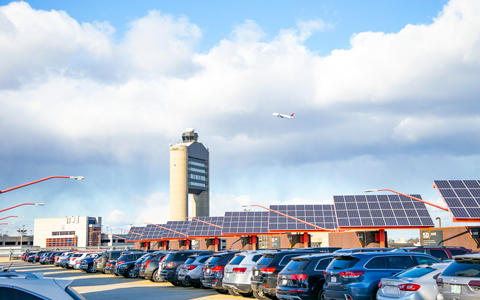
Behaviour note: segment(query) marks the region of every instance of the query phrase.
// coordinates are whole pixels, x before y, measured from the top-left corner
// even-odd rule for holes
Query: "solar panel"
[[[188,235],[194,237],[192,236],[203,237],[210,237],[221,236],[223,223],[224,223],[224,216],[220,217],[196,217],[199,221],[192,219],[191,224],[188,231]],[[207,224],[208,223],[219,226],[220,228]],[[205,222],[199,222],[203,220]]]
[[[132,226],[129,231],[125,239],[127,241],[140,241],[142,238],[143,232],[146,227],[144,226]]]
[[[263,211],[259,212],[255,211],[241,212],[226,212],[224,220],[222,234],[259,234],[268,233],[268,221],[269,211]]]
[[[164,229],[161,228],[157,226],[150,224],[148,224],[144,230],[143,235],[141,239],[144,240],[161,240]],[[165,224],[159,224],[157,225],[164,226],[165,226]]]
[[[480,218],[480,180],[434,180],[434,185],[440,193],[449,209],[455,219],[467,221],[467,220],[478,219]]]
[[[327,230],[334,230],[336,227],[336,219],[333,205],[271,205],[270,209],[274,210],[281,213],[298,219],[309,223]],[[274,212],[269,212],[269,225],[268,229],[271,231],[302,231],[306,230],[313,231],[319,231],[320,229],[281,215]]]
[[[167,228],[172,230],[170,230],[164,229],[162,236],[164,238],[187,238],[188,236],[188,232],[191,222],[189,221],[168,221],[163,227]]]
[[[433,227],[434,225],[429,213],[424,203],[399,195],[359,195],[355,196],[334,196],[334,203],[338,226],[340,228],[380,228],[411,227],[415,228],[422,227]],[[413,197],[421,199],[421,195],[410,195]]]

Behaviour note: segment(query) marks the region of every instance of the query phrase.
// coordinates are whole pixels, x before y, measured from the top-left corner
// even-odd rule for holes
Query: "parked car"
[[[379,289],[376,296],[378,300],[390,300],[393,298],[400,300],[423,300],[436,299],[438,293],[436,279],[449,264],[447,263],[440,263],[436,264],[430,264],[420,265],[386,278],[382,278],[378,285]]]
[[[162,259],[166,256],[167,252],[157,252],[155,253],[149,258],[148,258],[143,262],[139,272],[139,276],[154,282],[159,282],[163,281],[160,276],[162,266],[160,263]]]
[[[62,261],[68,258],[69,255],[73,254],[73,252],[66,252],[62,253],[58,256],[56,256],[55,261],[54,265],[59,266]]]
[[[311,253],[319,253],[315,250],[299,250],[295,249],[293,250],[288,250],[276,252],[265,253],[257,262],[252,269],[251,287],[253,291],[253,295],[258,299],[268,299],[276,296],[277,278],[278,273],[290,262],[293,257],[304,255]]]
[[[382,278],[388,277],[402,271],[418,265],[425,264],[439,263],[441,261],[430,255],[421,253],[409,252],[357,252],[355,253],[334,255],[334,259],[327,268],[325,275],[324,298],[327,300],[372,300],[372,295],[376,295],[378,288],[378,284]]]
[[[132,270],[133,271],[134,264],[136,260],[146,254],[144,252],[141,252],[137,253],[131,253],[125,254],[119,257],[117,260],[115,267],[115,275],[121,275],[126,277],[134,274],[130,274],[128,273]],[[126,274],[127,276],[124,275]],[[132,278],[134,277],[129,277]]]
[[[115,274],[116,261],[115,260],[112,260],[108,261],[103,271],[104,274],[114,274],[118,276],[119,275]]]
[[[78,253],[74,255],[71,257],[68,265],[70,268],[79,269],[82,258],[83,259],[91,254],[92,253],[84,252],[82,253]]]
[[[39,262],[40,258],[41,257],[42,257],[45,252],[46,254],[46,251],[41,251],[39,252],[35,255],[33,262],[32,260],[32,264],[33,263]]]
[[[0,277],[1,295],[0,293],[1,299],[44,299],[67,300],[85,300],[85,298],[77,293],[68,286],[73,282],[73,280],[56,278],[45,278],[32,273],[16,272],[13,270],[2,271]]]
[[[212,255],[205,263],[203,267],[203,277],[201,281],[203,286],[215,289],[218,293],[222,294],[226,294],[229,292],[228,289],[223,286],[224,269],[228,262],[234,257],[237,252],[226,252],[224,253],[217,253]]]
[[[201,282],[203,275],[203,264],[210,258],[211,254],[200,254],[194,255],[189,256],[185,263],[178,268],[178,280],[181,286],[192,286],[198,288],[204,287]]]
[[[471,251],[473,250],[462,247],[442,246],[419,246],[421,247],[416,247],[412,249],[410,249],[410,252],[416,252],[429,254],[441,260],[448,260],[453,258],[453,256],[467,254],[473,252]]]
[[[256,250],[254,251],[249,251],[236,253],[234,257],[225,267],[223,282],[222,283],[224,287],[228,289],[230,294],[235,296],[239,296],[250,297],[253,295],[251,285],[252,269],[256,262],[266,253],[271,250]]]
[[[92,253],[80,260],[80,264],[79,269],[84,271],[88,273],[96,273],[96,270],[94,266],[94,263],[95,259],[101,254],[96,253]]]
[[[34,253],[28,253],[25,260],[27,262],[31,262],[33,263],[37,254],[38,253],[32,252]]]
[[[117,261],[115,273],[119,275],[128,278],[136,278],[138,274],[135,274],[133,270],[135,266],[135,262],[145,256],[145,255],[144,251],[140,253],[132,253],[125,255],[121,256]]]
[[[212,251],[200,250],[182,250],[180,251],[167,253],[161,263],[162,265],[160,276],[161,279],[169,282],[176,286],[179,285],[178,279],[175,275],[177,274],[176,271],[179,266],[185,262],[190,255],[196,254],[207,253],[212,254]]]
[[[134,266],[132,270],[134,277],[139,277],[139,273],[142,263],[148,258],[150,258],[152,253],[151,252],[149,253],[147,252],[146,254],[135,261]]]
[[[292,259],[283,269],[278,275],[276,297],[283,300],[297,299],[302,300],[316,300],[321,298],[325,281],[324,274],[325,270],[333,259],[333,254],[330,253],[326,254],[312,254],[294,257]]]
[[[121,256],[123,252],[126,252],[123,250],[113,250],[105,252],[105,255],[100,256],[99,258],[94,261],[95,267],[98,273],[99,272],[105,273],[105,269],[107,265],[107,263],[111,261],[115,261]]]
[[[460,256],[456,256],[453,261],[442,273],[437,279],[438,294],[437,299],[440,300],[473,300],[480,299],[480,253],[470,253]]]
[[[41,254],[38,260],[39,263],[42,264],[47,264],[48,262],[48,256],[52,253],[48,252],[43,252],[45,253]]]

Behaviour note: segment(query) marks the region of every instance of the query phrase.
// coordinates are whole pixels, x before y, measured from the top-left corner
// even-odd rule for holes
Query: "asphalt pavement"
[[[215,300],[238,299],[243,297],[236,297],[218,294],[215,290],[207,289],[197,289],[190,287],[176,287],[168,283],[156,283],[143,279],[127,279],[122,276],[108,275],[98,273],[90,274],[79,270],[65,269],[51,265],[44,265],[28,263],[21,261],[13,261],[11,268],[17,271],[30,272],[43,272],[45,277],[54,277],[74,280],[70,286],[83,296],[88,300],[100,300],[123,299],[127,300],[144,299],[158,299],[185,300],[189,299],[204,300],[211,299]],[[0,267],[8,267],[12,262],[0,262]]]

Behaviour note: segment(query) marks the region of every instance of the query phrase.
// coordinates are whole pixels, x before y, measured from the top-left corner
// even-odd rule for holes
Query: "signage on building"
[[[276,249],[280,248],[280,237],[271,237],[271,247],[272,249]]]
[[[443,246],[443,230],[422,230],[422,244],[425,246]]]

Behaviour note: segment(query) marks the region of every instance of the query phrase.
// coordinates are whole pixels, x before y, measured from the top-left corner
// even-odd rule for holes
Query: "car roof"
[[[456,259],[463,259],[468,260],[470,258],[476,259],[480,258],[480,252],[475,252],[477,253],[468,253],[461,255],[457,255],[452,258]]]
[[[355,252],[353,253],[333,253],[335,257],[336,256],[351,256],[353,255],[358,256],[356,255],[365,256],[376,256],[380,255],[385,256],[409,256],[413,255],[416,256],[418,255],[423,256],[434,257],[428,254],[415,252]]]
[[[292,258],[292,260],[300,259],[313,258],[311,259],[315,258],[328,257],[332,257],[335,255],[332,253],[312,253],[312,254],[297,256]]]

